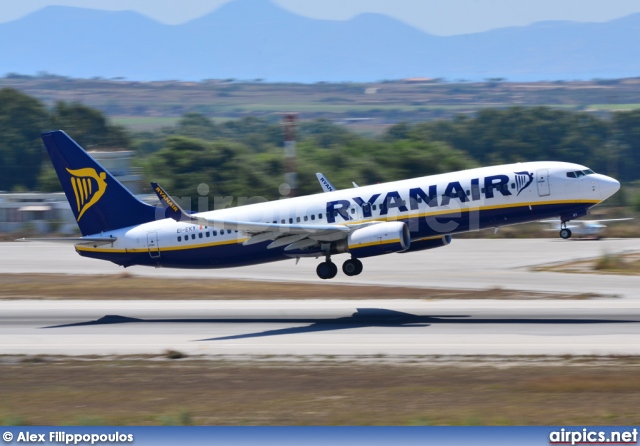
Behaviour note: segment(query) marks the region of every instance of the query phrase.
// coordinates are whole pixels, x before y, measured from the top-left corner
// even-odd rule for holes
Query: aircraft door
[[[547,169],[541,169],[536,172],[536,179],[539,196],[546,196],[550,195],[549,174]]]
[[[147,234],[148,250],[151,258],[159,258],[160,254],[158,242],[157,232],[150,232]]]

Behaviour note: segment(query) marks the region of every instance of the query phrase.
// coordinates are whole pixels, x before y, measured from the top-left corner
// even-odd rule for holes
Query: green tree
[[[607,153],[607,162],[611,165],[612,175],[618,175],[620,180],[631,181],[640,178],[640,110],[625,112],[618,112],[613,114],[611,126],[612,126],[613,142]]]
[[[39,134],[49,126],[49,117],[43,104],[39,101],[14,89],[5,88],[0,90],[0,173],[0,190],[25,189],[33,189],[36,184],[43,158],[43,146]]]
[[[479,112],[473,117],[459,116],[451,120],[422,123],[405,132],[407,139],[426,141],[443,141],[454,147],[467,153],[482,164],[494,164],[515,162],[548,160],[574,162],[588,165],[600,171],[606,171],[607,167],[602,161],[610,136],[610,127],[608,122],[588,114],[554,109],[547,107],[513,107],[506,109],[486,109]],[[392,138],[393,134],[387,133],[386,138]]]
[[[147,177],[162,184],[177,197],[191,197],[191,209],[198,209],[197,199],[206,196],[209,200],[209,208],[213,208],[216,198],[224,196],[235,197],[235,206],[238,197],[258,197],[277,198],[278,185],[282,182],[280,174],[276,179],[267,170],[272,163],[264,153],[260,155],[267,162],[263,164],[255,162],[255,155],[251,153],[245,145],[237,142],[225,140],[209,141],[181,136],[171,136],[167,138],[165,147],[152,155],[145,161],[144,166]],[[207,184],[209,194],[202,194],[198,188],[199,184]]]
[[[54,127],[63,130],[67,133],[79,144],[86,149],[97,148],[128,148],[131,143],[130,139],[125,129],[121,126],[110,124],[105,116],[99,111],[80,103],[75,103],[57,102],[54,107],[51,113],[51,119]]]

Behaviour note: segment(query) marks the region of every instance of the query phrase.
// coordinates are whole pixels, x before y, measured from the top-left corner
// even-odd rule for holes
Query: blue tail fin
[[[90,235],[149,222],[155,220],[156,208],[144,203],[137,198],[63,131],[52,131],[41,135],[70,205],[76,219],[82,235]]]

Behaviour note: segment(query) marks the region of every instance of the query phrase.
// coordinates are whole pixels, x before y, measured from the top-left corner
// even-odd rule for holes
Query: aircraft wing
[[[94,245],[98,246],[103,245],[110,244],[116,241],[118,237],[59,237],[57,238],[22,238],[15,240],[18,242],[46,242],[59,243],[81,245]]]
[[[327,240],[333,241],[347,237],[348,233],[362,225],[355,225],[351,226],[322,224],[323,225],[291,224],[285,224],[254,222],[234,221],[214,219],[187,213],[156,183],[150,183],[159,198],[169,217],[177,221],[194,223],[194,224],[211,226],[216,228],[240,231],[252,236],[249,240],[245,241],[245,245],[274,240],[267,248],[273,248],[297,243],[296,248],[301,246],[308,247],[319,244],[320,241]],[[304,242],[302,241],[312,236],[312,238]]]

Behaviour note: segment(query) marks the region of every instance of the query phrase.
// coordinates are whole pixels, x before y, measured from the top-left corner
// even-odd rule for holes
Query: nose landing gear
[[[572,232],[570,229],[566,228],[562,228],[559,234],[562,239],[568,239],[571,237],[572,233]]]

